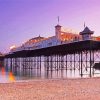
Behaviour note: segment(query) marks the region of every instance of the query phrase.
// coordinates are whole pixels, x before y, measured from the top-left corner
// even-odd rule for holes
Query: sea
[[[68,79],[83,78],[89,78],[90,68],[85,69],[84,65],[85,65],[83,62],[83,71],[84,75],[82,76],[80,73],[79,69],[77,67],[76,70],[71,70],[69,65],[69,69],[65,70],[67,69],[59,70],[45,71],[45,69],[46,65],[45,67],[43,62],[41,65],[41,70],[39,69],[33,68],[35,69],[28,69],[25,71],[23,71],[23,69],[18,70],[17,73],[12,71],[12,73],[9,69],[9,65],[8,68],[6,65],[6,67],[4,66],[0,68],[0,83],[3,83],[16,82],[32,80],[48,79]],[[100,70],[96,70],[94,72],[96,73],[91,77],[100,77]],[[74,63],[73,62],[71,66],[73,67],[74,69],[73,65],[74,67]],[[76,62],[76,67],[78,66]],[[69,64],[70,66],[70,63]],[[54,66],[55,68],[55,65]]]
[[[15,73],[14,73],[10,71],[6,71],[5,68],[1,68],[0,71],[0,83],[6,83],[15,82],[19,82],[31,80],[35,80],[46,79],[68,79],[83,78],[89,78],[89,75],[84,75],[82,78],[79,74],[79,71],[73,72],[75,71],[68,71],[64,70],[60,71],[52,71],[51,73],[51,71],[47,73],[48,72],[44,72],[43,69],[41,72],[34,70],[35,71],[31,70],[33,71],[27,70],[27,72],[26,73],[20,72],[19,74],[18,72],[16,76]],[[94,74],[96,75],[92,76],[93,77],[100,77],[100,74]],[[97,72],[100,73],[100,71]]]
[[[3,66],[0,70],[0,83],[5,83],[14,82],[18,82],[28,80],[26,81],[30,80],[34,80],[45,79],[58,79],[73,78],[77,78],[81,77],[77,74],[79,74],[79,72],[75,72],[71,71],[72,72],[64,70],[54,71],[50,72],[52,71],[45,72],[43,66],[41,71],[36,69],[31,70],[27,70],[27,71],[23,73],[23,71],[17,72],[17,74],[16,74],[13,72],[6,70]]]

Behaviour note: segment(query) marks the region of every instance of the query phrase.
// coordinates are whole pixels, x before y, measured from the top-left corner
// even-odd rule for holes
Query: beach
[[[19,82],[3,83],[0,84],[0,100],[100,100],[100,78],[83,78],[79,79],[81,78],[77,79],[49,79],[33,80]]]

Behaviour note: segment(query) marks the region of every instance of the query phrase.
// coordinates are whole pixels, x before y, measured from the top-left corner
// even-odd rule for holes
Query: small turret
[[[61,27],[63,27],[59,25],[59,15],[57,19],[58,22],[56,26],[55,27],[55,34],[56,38],[60,40],[61,38]]]
[[[58,40],[59,38],[60,40],[61,34],[61,29],[62,25],[61,27],[59,24],[55,26],[55,34]]]
[[[78,34],[82,35],[82,40],[88,40],[92,39],[91,35],[95,32],[93,31],[92,31],[86,26],[83,31]]]

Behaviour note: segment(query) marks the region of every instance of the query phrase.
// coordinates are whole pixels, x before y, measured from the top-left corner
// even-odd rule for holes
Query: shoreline
[[[73,80],[86,79],[91,79],[91,78],[86,77],[84,78],[38,78],[30,79],[32,78],[28,79],[18,79],[14,81],[10,81],[10,80],[5,82],[1,82],[0,84],[4,84],[13,83],[21,83],[28,82],[41,81],[48,81],[46,80],[50,81],[48,80],[52,81],[63,80]],[[95,78],[100,78],[98,77],[92,77],[93,80]]]
[[[36,78],[32,79],[22,79],[21,81],[21,79],[13,81],[3,82],[0,83],[1,84],[6,84],[19,83],[31,82],[42,81],[55,81],[68,80],[82,80],[95,79],[100,79],[100,77],[94,77],[88,78],[90,77],[85,77],[83,78],[44,78],[40,79],[42,78],[34,79]]]

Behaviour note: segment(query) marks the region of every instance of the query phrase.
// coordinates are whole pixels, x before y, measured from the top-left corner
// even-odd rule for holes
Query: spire
[[[61,28],[61,26],[59,24],[59,20],[60,22],[59,17],[58,15],[57,20],[57,25],[54,27],[58,27]]]
[[[86,25],[84,29],[84,30],[80,32],[80,35],[85,34],[93,34],[94,32],[95,31],[91,31]]]
[[[57,18],[57,26],[56,24],[55,29],[60,29],[60,31],[62,26],[59,25],[59,15]]]
[[[58,21],[58,26],[59,24],[59,16],[57,17]]]

